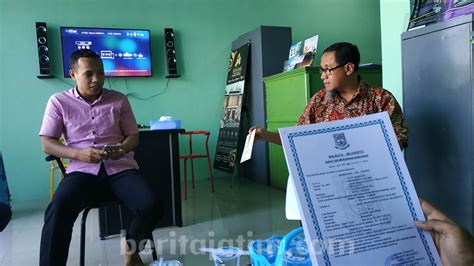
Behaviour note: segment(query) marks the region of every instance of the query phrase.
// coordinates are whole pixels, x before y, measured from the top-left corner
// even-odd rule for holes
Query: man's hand
[[[255,131],[255,141],[260,141],[258,140],[265,141],[266,139],[265,137],[269,134],[267,133],[269,132],[264,129],[256,126],[252,126],[248,131],[249,135],[254,129]]]
[[[458,225],[443,213],[425,200],[420,198],[421,207],[428,221],[414,223],[416,227],[424,230],[431,231],[434,240],[444,266],[445,265],[474,265],[474,240],[468,231]]]
[[[107,154],[104,150],[95,148],[94,147],[90,147],[88,148],[79,148],[77,151],[75,158],[81,161],[91,163],[99,163],[103,160],[106,159]]]
[[[255,141],[266,141],[279,145],[281,145],[281,141],[279,133],[273,132],[271,132],[257,126],[254,126],[250,128],[248,132],[249,134],[253,131],[251,130],[255,130]]]

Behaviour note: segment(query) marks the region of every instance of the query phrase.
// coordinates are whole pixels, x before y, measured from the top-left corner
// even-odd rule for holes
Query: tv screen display
[[[61,27],[61,39],[64,77],[69,77],[69,59],[71,54],[75,51],[81,49],[90,49],[96,52],[101,58],[103,62],[105,74],[106,77],[127,77],[134,76],[147,77],[152,76],[150,38],[150,34],[149,30],[126,29],[98,28],[70,27]]]

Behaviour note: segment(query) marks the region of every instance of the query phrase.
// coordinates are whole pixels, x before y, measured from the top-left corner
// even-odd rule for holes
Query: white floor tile
[[[167,228],[157,229],[153,232],[159,255],[167,259],[178,259],[186,265],[213,265],[212,260],[209,255],[198,252],[201,247],[209,247],[213,248],[224,245],[238,245],[237,238],[245,240],[243,248],[247,249],[246,245],[250,240],[267,237],[277,234],[282,235],[299,226],[298,222],[286,220],[284,214],[284,203],[285,193],[270,187],[261,186],[242,178],[236,180],[234,187],[230,188],[230,177],[225,179],[215,179],[215,193],[210,192],[208,179],[196,181],[196,187],[193,191],[190,182],[188,186],[188,199],[183,204],[183,218],[184,226],[180,228]],[[37,265],[39,256],[39,246],[44,212],[49,200],[16,203],[13,207],[14,216],[11,222],[0,236],[0,265],[12,266]],[[123,258],[120,252],[119,245],[120,241],[119,237],[112,237],[105,240],[99,240],[98,215],[97,210],[92,210],[87,219],[86,242],[86,265],[123,265]],[[78,218],[74,226],[73,234],[69,252],[68,265],[79,265],[80,218]],[[144,261],[148,263],[152,261],[151,254],[141,254]],[[241,257],[241,265],[248,265],[249,257]]]

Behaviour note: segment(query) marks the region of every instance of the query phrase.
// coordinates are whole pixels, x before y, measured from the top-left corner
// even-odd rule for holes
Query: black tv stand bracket
[[[37,78],[40,79],[50,79],[55,78],[54,75],[38,75]]]

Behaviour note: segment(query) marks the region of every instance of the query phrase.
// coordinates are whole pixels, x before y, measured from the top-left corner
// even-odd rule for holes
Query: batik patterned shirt
[[[325,88],[321,90],[313,96],[307,105],[299,119],[296,125],[301,125],[333,121],[348,118],[358,117],[370,114],[386,111],[390,117],[394,130],[401,148],[406,148],[408,145],[408,128],[403,116],[400,106],[392,94],[388,91],[382,88],[370,86],[360,80],[357,92],[350,101],[347,101],[340,96],[338,92],[327,92]]]

